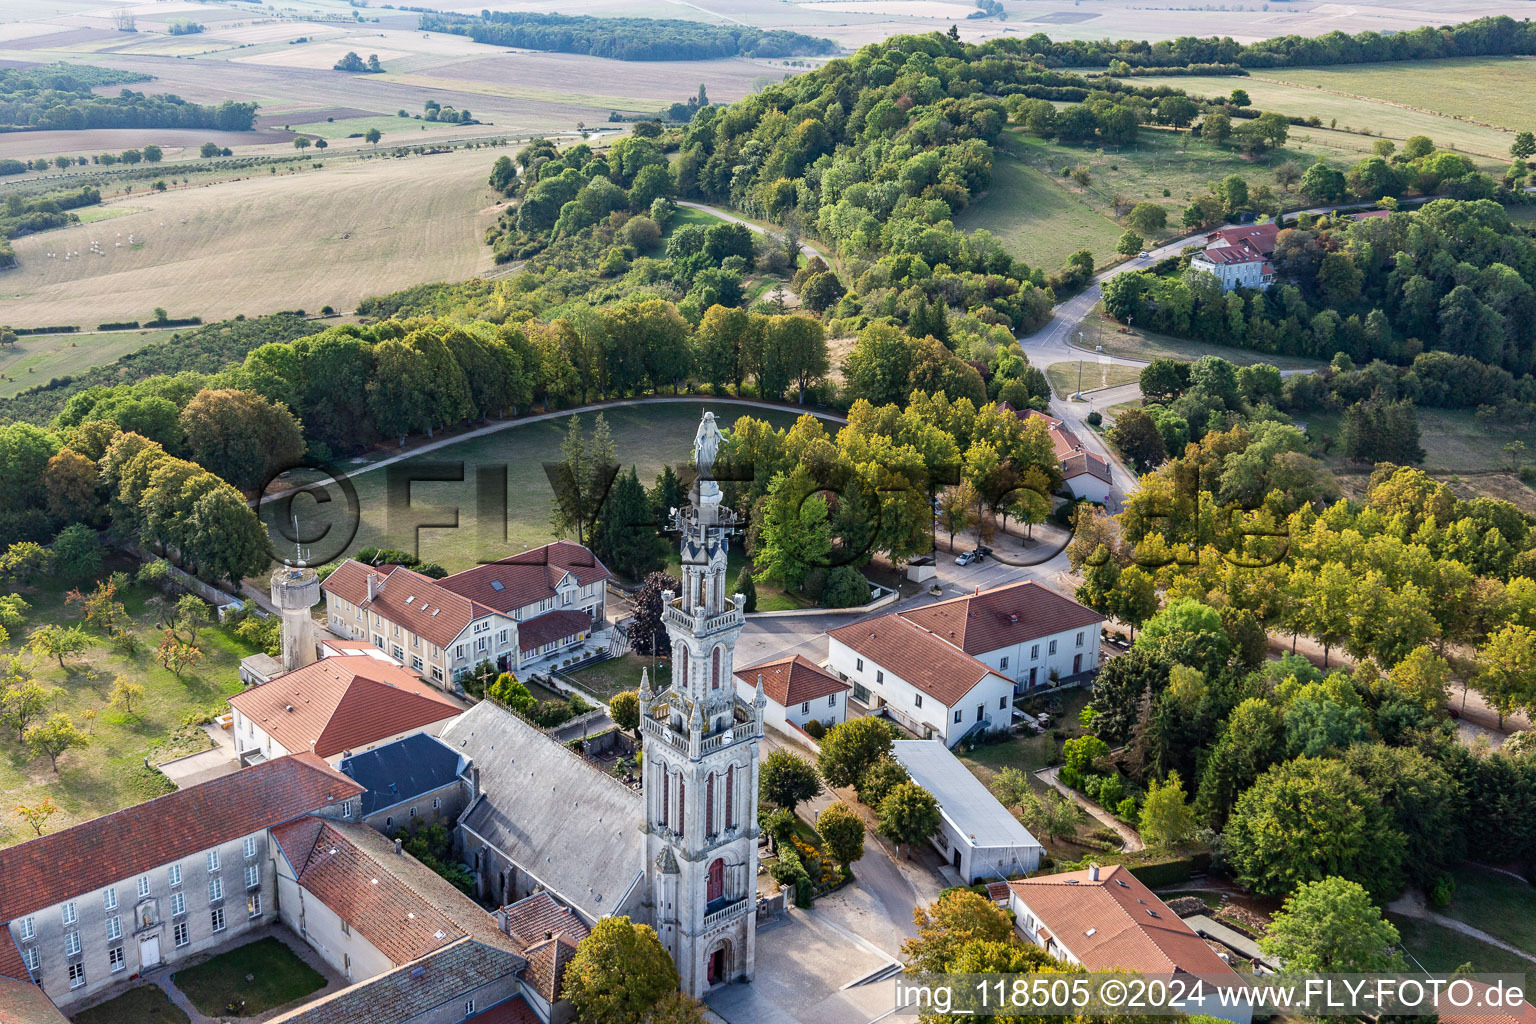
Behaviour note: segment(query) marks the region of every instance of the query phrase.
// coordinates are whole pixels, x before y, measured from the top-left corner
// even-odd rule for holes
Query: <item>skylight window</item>
[[[494,580],[489,584],[494,591],[500,592],[505,589],[502,583],[498,580]]]

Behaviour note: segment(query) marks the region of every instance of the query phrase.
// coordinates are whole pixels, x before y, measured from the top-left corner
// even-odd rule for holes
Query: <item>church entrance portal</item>
[[[726,980],[728,965],[728,947],[723,944],[709,955],[707,962],[707,983],[711,986],[722,983]]]

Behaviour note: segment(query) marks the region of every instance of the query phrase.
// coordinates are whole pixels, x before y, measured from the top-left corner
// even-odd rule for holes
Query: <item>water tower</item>
[[[284,671],[293,671],[316,661],[316,643],[314,625],[310,610],[320,600],[320,585],[316,570],[302,565],[296,566],[280,566],[271,575],[271,600],[282,616],[281,636],[282,644],[281,659]]]

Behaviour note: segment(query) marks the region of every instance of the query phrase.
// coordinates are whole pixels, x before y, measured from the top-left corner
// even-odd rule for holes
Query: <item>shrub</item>
[[[820,601],[823,606],[829,608],[850,608],[868,602],[870,590],[869,583],[859,571],[851,566],[839,566],[829,572]]]
[[[1440,872],[1434,880],[1429,893],[1431,903],[1437,907],[1445,907],[1449,905],[1455,895],[1456,885],[1454,877],[1447,872]]]
[[[810,719],[804,726],[804,731],[815,739],[820,740],[825,736],[827,731],[826,727],[822,721],[818,719]]]
[[[1097,410],[1089,412],[1085,420],[1092,426],[1098,427],[1102,422],[1102,415]]]
[[[1118,803],[1115,809],[1115,814],[1122,819],[1134,825],[1138,819],[1138,812],[1135,797],[1126,797]]]

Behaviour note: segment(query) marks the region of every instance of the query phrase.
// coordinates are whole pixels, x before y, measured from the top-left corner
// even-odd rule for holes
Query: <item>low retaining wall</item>
[[[895,603],[899,598],[899,591],[882,588],[884,594],[863,605],[844,608],[815,608],[793,609],[747,613],[747,618],[768,618],[802,616],[814,616],[856,614],[872,612]]]

